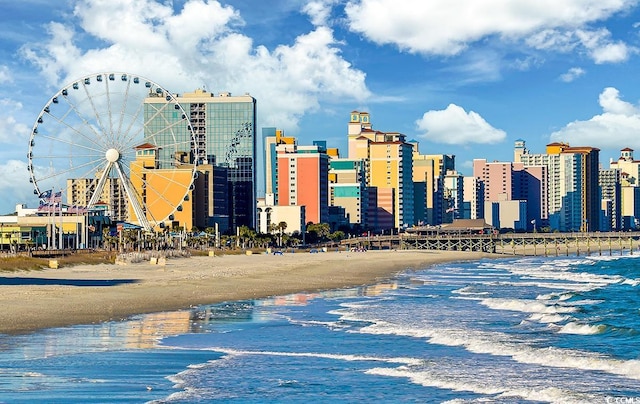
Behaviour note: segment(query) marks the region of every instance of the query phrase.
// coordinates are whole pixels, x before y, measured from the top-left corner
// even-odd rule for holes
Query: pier
[[[447,232],[433,234],[405,233],[393,235],[375,235],[345,239],[341,241],[342,245],[349,248],[386,249],[414,249],[456,251],[475,251],[507,255],[536,256],[556,256],[573,254],[582,255],[611,255],[626,251],[630,254],[640,254],[640,232],[587,232],[565,233],[528,233],[486,234],[456,233]]]

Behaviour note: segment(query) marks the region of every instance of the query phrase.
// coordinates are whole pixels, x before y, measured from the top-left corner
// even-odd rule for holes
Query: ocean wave
[[[590,335],[600,334],[605,332],[607,327],[604,325],[596,325],[582,324],[574,322],[569,322],[561,327],[558,332],[564,334]]]
[[[640,360],[624,360],[607,357],[597,353],[552,347],[535,347],[523,341],[514,341],[512,335],[494,332],[484,332],[467,329],[421,329],[397,325],[385,322],[379,322],[363,328],[359,332],[375,334],[400,335],[426,339],[429,343],[446,346],[457,346],[465,348],[469,352],[509,357],[517,362],[559,368],[572,368],[591,371],[601,371],[633,379],[640,380]]]
[[[605,300],[599,299],[583,299],[581,300],[577,300],[563,303],[566,305],[571,306],[579,306],[596,305],[605,302]]]
[[[626,279],[621,283],[630,285],[634,287],[640,285],[640,279]]]
[[[494,379],[489,382],[484,378],[480,384],[478,378],[453,378],[449,375],[440,375],[432,371],[419,371],[403,368],[374,368],[364,372],[368,374],[390,377],[396,377],[405,378],[418,385],[462,392],[471,392],[491,396],[494,400],[502,398],[520,398],[526,400],[546,402],[560,402],[568,404],[601,401],[605,397],[597,397],[596,395],[578,394],[569,390],[552,387],[529,388],[521,387],[506,386]]]
[[[513,311],[527,313],[557,314],[566,313],[570,313],[578,311],[578,309],[574,307],[569,307],[556,304],[550,305],[544,304],[537,300],[516,299],[500,298],[488,298],[479,301],[485,306],[495,310],[500,310]]]
[[[616,261],[622,259],[636,259],[640,258],[640,255],[633,255],[626,254],[622,255],[608,256],[591,255],[587,257],[589,259],[595,261]]]
[[[465,287],[455,290],[454,289],[451,293],[455,294],[466,295],[478,295],[480,296],[485,295],[489,295],[489,292],[484,291],[486,292],[477,291],[475,287],[473,286],[465,286]]]
[[[243,355],[279,356],[290,357],[307,357],[329,359],[355,362],[360,361],[383,362],[388,363],[408,365],[419,365],[425,363],[424,359],[405,357],[388,357],[370,356],[347,354],[335,354],[308,352],[296,352],[274,351],[258,351],[240,350],[223,347],[209,347],[202,350],[209,350],[227,354],[232,356]]]
[[[556,313],[550,314],[536,313],[531,315],[528,319],[532,321],[536,321],[537,322],[546,324],[557,323],[565,321],[571,317],[560,315]]]
[[[582,266],[592,266],[598,263],[594,260],[589,258],[574,258],[570,259],[558,259],[543,261],[519,260],[506,263],[495,263],[494,267],[504,270],[524,278],[553,280],[558,281],[567,281],[579,284],[587,284],[602,287],[611,284],[623,282],[625,278],[618,275],[602,275],[585,272],[577,272],[573,269]],[[490,263],[484,265],[492,265]]]
[[[297,320],[290,318],[286,318],[290,324],[298,325],[303,327],[316,326],[320,326],[325,327],[329,329],[339,329],[350,328],[351,326],[343,321],[329,321],[307,320]]]
[[[576,293],[570,292],[559,292],[561,293],[556,293],[542,294],[537,296],[535,300],[552,300],[563,301],[568,300],[577,295]]]

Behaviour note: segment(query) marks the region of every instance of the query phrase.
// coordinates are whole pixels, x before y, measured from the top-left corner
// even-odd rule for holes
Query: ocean
[[[443,264],[406,272],[387,282],[363,287],[308,294],[299,294],[252,301],[240,301],[192,308],[188,310],[137,316],[126,321],[52,329],[21,336],[0,335],[0,403],[54,402],[101,403],[315,402],[544,403],[640,403],[640,256],[552,257],[519,257]]]

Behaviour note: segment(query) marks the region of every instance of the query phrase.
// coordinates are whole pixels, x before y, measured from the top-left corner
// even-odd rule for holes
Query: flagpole
[[[58,202],[60,222],[59,235],[59,249],[63,249],[64,248],[63,243],[63,227],[62,206],[62,202],[61,191],[59,192],[60,196],[58,199],[58,194],[56,194],[56,199]]]

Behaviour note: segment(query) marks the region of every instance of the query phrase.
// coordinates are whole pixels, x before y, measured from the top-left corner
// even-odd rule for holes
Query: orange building
[[[296,205],[305,207],[306,222],[319,223],[327,222],[329,213],[328,194],[328,182],[329,158],[324,148],[318,145],[310,146],[300,146],[293,144],[281,144],[276,147],[277,161],[277,183],[278,197],[277,204],[281,206]]]

